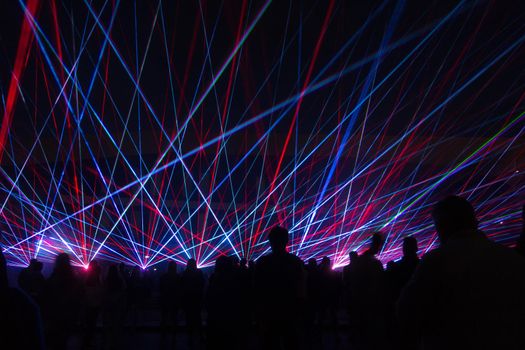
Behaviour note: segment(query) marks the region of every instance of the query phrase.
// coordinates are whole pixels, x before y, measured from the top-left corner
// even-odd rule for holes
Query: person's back
[[[168,271],[160,277],[160,292],[161,302],[163,307],[170,308],[174,307],[178,301],[180,292],[180,280],[179,276],[177,272],[177,266],[175,262],[171,261],[168,266]]]
[[[186,267],[181,276],[181,303],[185,318],[185,323],[188,333],[188,345],[190,348],[194,348],[199,345],[202,338],[202,311],[204,292],[204,276],[201,270],[197,266],[196,259],[190,258],[187,262]]]
[[[282,254],[270,254],[260,258],[257,265],[257,284],[258,290],[263,298],[261,309],[264,317],[270,320],[273,319],[283,320],[294,319],[305,298],[304,281],[302,261],[294,255],[286,252]]]
[[[44,320],[47,331],[46,340],[52,348],[61,349],[65,349],[67,344],[68,339],[73,331],[77,321],[78,312],[80,304],[80,288],[75,274],[70,263],[70,257],[65,253],[61,253],[56,256],[54,269],[51,275],[46,282],[43,305],[44,303]]]
[[[43,265],[41,262],[35,259],[31,259],[29,266],[21,271],[18,279],[18,283],[19,287],[36,301],[37,303],[40,302],[41,295],[43,291],[45,283],[45,279],[41,272]]]
[[[305,288],[305,278],[303,270],[303,262],[296,256],[287,252],[286,247],[288,240],[288,231],[281,227],[274,227],[268,237],[273,252],[260,258],[256,264],[255,289],[258,294],[259,312],[263,342],[263,349],[278,349],[282,347],[286,349],[297,349],[299,329],[306,295]]]
[[[39,308],[26,294],[14,288],[9,287],[7,281],[7,275],[5,258],[0,250],[0,338],[2,341],[2,348],[9,348],[25,350],[33,350],[44,349],[43,332]]]
[[[209,280],[209,283],[206,295],[207,323],[207,345],[208,349],[237,349],[240,343],[239,338],[244,335],[239,333],[239,311],[240,307],[238,295],[239,291],[239,282],[233,259],[231,257],[221,256],[216,260],[215,269]]]
[[[196,306],[200,307],[202,302],[204,285],[204,278],[203,274],[201,270],[197,268],[196,263],[194,259],[189,259],[187,266],[181,277],[182,298],[184,303],[188,306]]]
[[[488,240],[481,232],[477,231],[477,223],[474,216],[467,226],[460,224],[458,229],[449,234],[441,233],[442,245],[428,254],[422,259],[412,279],[403,292],[399,301],[399,317],[406,331],[420,338],[421,349],[525,349],[525,344],[522,332],[525,327],[525,260],[513,251]],[[438,207],[435,219],[439,234],[439,221],[449,219],[440,217],[439,211],[452,211],[459,213],[463,206],[468,209],[468,202],[457,197],[449,197],[443,201],[446,209]]]
[[[357,258],[355,269],[355,277],[352,295],[353,301],[351,314],[353,326],[355,326],[355,347],[370,349],[382,349],[385,345],[384,343],[386,331],[386,312],[385,308],[386,302],[385,277],[384,270],[382,265],[375,255],[379,253],[383,243],[381,232],[377,232],[372,235],[371,239],[370,248]]]

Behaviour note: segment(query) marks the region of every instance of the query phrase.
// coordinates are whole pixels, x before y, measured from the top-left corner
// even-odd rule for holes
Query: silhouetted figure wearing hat
[[[436,204],[432,214],[441,245],[423,257],[412,279],[402,293],[398,307],[399,317],[404,330],[408,334],[417,342],[420,349],[525,349],[525,338],[523,334],[525,327],[525,260],[514,251],[490,241],[478,229],[478,222],[472,205],[465,199],[455,196],[450,196]]]
[[[296,256],[287,252],[288,232],[285,228],[276,226],[269,232],[269,240],[272,252],[260,258],[257,264],[255,281],[259,304],[258,310],[263,342],[263,349],[299,349],[299,332],[302,321],[301,317],[305,300],[305,279],[302,261]]]

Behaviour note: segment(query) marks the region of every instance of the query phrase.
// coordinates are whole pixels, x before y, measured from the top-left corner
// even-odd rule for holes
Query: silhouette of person
[[[84,340],[84,347],[91,347],[93,340],[98,318],[102,304],[103,293],[101,275],[101,269],[97,261],[91,261],[86,272],[86,277],[84,283],[84,290],[85,316],[86,330]]]
[[[330,323],[334,328],[337,324],[337,315],[340,287],[339,283],[340,279],[335,271],[333,271],[329,257],[326,256],[322,258],[319,268],[320,276],[319,274],[320,282],[320,322],[322,323],[327,315]]]
[[[418,250],[418,245],[417,241],[415,237],[405,237],[403,241],[403,257],[395,264],[396,273],[399,285],[399,289],[405,286],[410,279],[418,264],[420,260],[417,254]]]
[[[272,228],[268,236],[271,248],[271,253],[260,258],[257,263],[255,281],[259,304],[259,318],[262,334],[263,349],[299,349],[299,334],[301,322],[301,315],[306,296],[305,285],[305,278],[302,261],[296,256],[287,252],[288,232],[285,228],[277,226]]]
[[[398,304],[398,312],[401,325],[408,334],[419,343],[421,349],[525,349],[525,339],[522,334],[525,327],[525,260],[514,251],[490,241],[478,228],[478,223],[473,206],[466,199],[456,196],[449,196],[435,205],[432,215],[441,246],[424,255],[411,280],[403,291]]]
[[[188,330],[188,339],[190,347],[194,347],[197,340],[197,336],[201,336],[202,319],[201,312],[202,312],[204,288],[204,277],[202,271],[198,269],[195,259],[191,258],[187,262],[186,268],[182,274],[181,279],[182,294],[181,297],[187,330]]]
[[[238,294],[239,292],[239,281],[235,263],[231,257],[221,256],[216,260],[215,269],[209,280],[209,284],[206,296],[206,304],[208,316],[207,320],[208,334],[207,341],[208,349],[236,349],[238,345],[238,339],[241,334],[236,334],[239,330],[239,311],[240,307]]]
[[[354,314],[359,302],[357,294],[357,275],[356,277],[359,254],[355,251],[351,251],[349,254],[349,264],[343,268],[343,273],[342,277],[343,281],[343,286],[345,293],[345,298],[347,313],[349,317],[349,323],[350,329],[354,328],[358,316]]]
[[[415,237],[404,237],[402,246],[403,256],[398,262],[391,261],[387,264],[386,279],[387,286],[386,290],[388,294],[387,299],[387,304],[385,308],[387,315],[387,335],[390,343],[396,349],[411,349],[415,346],[414,342],[399,330],[396,318],[396,303],[399,298],[401,291],[410,279],[416,268],[419,262],[419,258],[417,254],[418,250],[418,244]]]
[[[110,265],[105,279],[103,285],[104,291],[103,314],[104,341],[108,349],[117,349],[122,346],[121,342],[126,302],[126,283],[120,272],[119,268],[114,264]]]
[[[168,270],[160,278],[160,288],[161,310],[161,325],[163,336],[170,328],[172,334],[175,334],[177,324],[180,293],[180,278],[177,272],[177,265],[175,261],[170,261],[168,264]]]
[[[5,257],[0,249],[0,338],[2,343],[2,347],[25,350],[34,350],[44,349],[44,341],[39,309],[37,305],[24,293],[14,288],[8,287],[7,267]]]
[[[321,279],[320,272],[317,265],[315,258],[310,258],[307,262],[305,269],[306,287],[306,309],[305,314],[308,330],[312,329],[319,315],[320,306],[321,290]]]
[[[126,286],[127,290],[126,293],[127,311],[131,319],[131,326],[136,329],[139,313],[139,309],[143,300],[141,300],[142,295],[142,280],[140,268],[137,266],[133,266],[130,272],[126,277]]]
[[[18,278],[18,283],[19,287],[31,297],[35,302],[40,303],[45,283],[45,279],[42,273],[43,263],[35,259],[31,259],[29,266],[21,271]]]
[[[78,319],[78,312],[80,304],[80,294],[81,290],[77,279],[70,263],[69,255],[65,253],[61,253],[56,256],[53,272],[46,282],[44,302],[44,315],[45,325],[47,330],[46,337],[50,348],[55,349],[65,349]]]
[[[246,344],[248,332],[249,332],[252,325],[253,301],[253,273],[249,268],[247,259],[243,257],[240,259],[240,263],[236,273],[236,279],[234,283],[237,289],[234,293],[238,300],[235,301],[236,311],[239,319],[236,323],[238,344]]]
[[[355,293],[356,303],[353,305],[354,309],[353,316],[356,318],[354,322],[356,329],[354,340],[355,342],[354,346],[358,348],[371,349],[379,349],[383,347],[384,343],[386,329],[385,310],[385,277],[383,267],[381,263],[375,256],[381,250],[383,243],[383,239],[381,233],[377,232],[372,235],[369,249],[364,252],[357,260],[355,268]]]

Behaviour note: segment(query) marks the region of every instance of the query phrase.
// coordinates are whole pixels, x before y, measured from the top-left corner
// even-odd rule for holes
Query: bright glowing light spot
[[[146,255],[145,258],[148,259],[151,257],[148,255]]]
[[[505,223],[502,221],[499,222],[500,226],[501,225]]]

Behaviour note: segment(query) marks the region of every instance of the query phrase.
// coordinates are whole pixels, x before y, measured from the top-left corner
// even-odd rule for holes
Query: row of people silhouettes
[[[262,349],[283,349],[316,348],[312,336],[327,319],[332,326],[338,319],[339,300],[343,299],[348,312],[352,349],[376,349],[388,347],[393,349],[492,348],[518,349],[525,348],[521,335],[525,322],[525,259],[514,251],[492,242],[478,229],[478,222],[473,207],[462,197],[450,197],[436,204],[432,215],[440,243],[439,247],[419,259],[417,241],[412,236],[403,239],[403,256],[398,262],[388,262],[386,271],[377,257],[383,247],[383,237],[379,232],[372,234],[369,248],[362,254],[350,252],[350,264],[344,267],[342,275],[333,270],[328,257],[322,259],[320,265],[312,258],[305,265],[299,258],[287,251],[288,230],[275,226],[268,235],[272,252],[246,267],[246,261],[224,256],[218,259],[206,290],[204,275],[193,259],[189,260],[184,271],[179,274],[175,262],[169,263],[167,272],[160,280],[161,327],[163,334],[175,334],[178,324],[177,313],[183,311],[190,349],[203,344],[201,315],[204,308],[207,312],[207,344],[210,349],[247,348],[246,335],[255,321],[259,329]],[[7,286],[5,259],[1,260],[1,294],[6,317],[1,317],[7,338],[25,324],[31,337],[24,338],[18,348],[39,348],[42,342],[39,304],[49,349],[64,349],[83,311],[84,345],[90,347],[99,321],[103,327],[103,340],[107,348],[120,349],[127,310],[135,308],[150,296],[151,276],[136,267],[129,272],[121,265],[111,265],[104,279],[98,263],[92,262],[81,279],[73,270],[67,254],[58,254],[51,276],[46,281],[41,273],[42,264],[35,260],[19,274],[19,285],[36,303]]]

